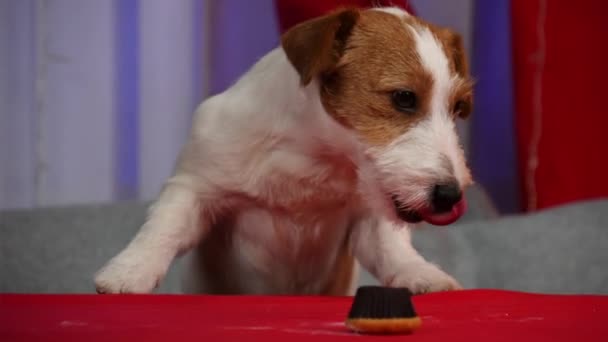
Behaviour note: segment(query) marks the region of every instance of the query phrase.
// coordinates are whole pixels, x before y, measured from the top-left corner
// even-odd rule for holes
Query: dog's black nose
[[[446,184],[438,184],[434,186],[432,197],[432,202],[433,208],[436,213],[442,213],[451,211],[454,205],[459,202],[462,198],[462,193],[458,184],[456,183],[448,183]]]

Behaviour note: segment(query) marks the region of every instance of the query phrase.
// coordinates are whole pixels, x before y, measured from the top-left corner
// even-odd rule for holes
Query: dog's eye
[[[465,118],[468,116],[470,110],[468,104],[464,101],[461,100],[456,102],[453,109],[453,113],[456,117]]]
[[[392,92],[392,100],[393,104],[397,110],[404,112],[414,112],[416,109],[417,99],[416,94],[410,91],[406,90],[397,90]]]

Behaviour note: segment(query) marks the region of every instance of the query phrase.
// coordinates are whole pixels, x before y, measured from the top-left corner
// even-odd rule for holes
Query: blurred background
[[[31,208],[153,199],[172,169],[178,150],[187,136],[193,110],[205,98],[225,89],[264,54],[277,45],[280,33],[298,21],[336,5],[371,1],[220,0],[0,0],[0,209]],[[475,110],[471,118],[459,128],[476,180],[488,193],[501,213],[526,212],[577,201],[608,196],[608,157],[606,137],[608,122],[603,95],[608,76],[605,20],[608,7],[604,1],[526,0],[475,1],[471,0],[392,0],[393,5],[404,6],[422,18],[454,29],[463,36],[476,82]]]

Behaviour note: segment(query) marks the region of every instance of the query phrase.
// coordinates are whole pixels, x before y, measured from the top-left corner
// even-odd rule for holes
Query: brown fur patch
[[[433,84],[432,76],[424,70],[416,52],[414,39],[400,18],[390,14],[374,11],[369,11],[362,14],[348,41],[345,53],[334,73],[324,78],[321,94],[323,103],[330,114],[343,124],[356,130],[369,143],[375,145],[386,145],[392,141],[421,119],[429,112],[430,94]],[[416,113],[404,113],[395,109],[391,100],[392,91],[401,89],[412,91],[417,94],[418,106]]]
[[[460,76],[460,81],[454,87],[449,102],[450,108],[454,109],[458,101],[463,101],[463,108],[457,116],[464,119],[468,117],[472,111],[473,103],[473,83],[470,78],[468,61],[461,36],[457,33],[449,29],[440,27],[426,22],[425,24],[437,38],[442,45],[443,50],[448,59],[450,72]]]
[[[428,28],[438,39],[448,59],[451,73],[459,75],[461,80],[454,87],[447,108],[453,112],[457,102],[462,101],[460,117],[466,117],[472,108],[472,86],[468,76],[468,67],[461,37],[447,28],[435,26],[415,17],[400,18],[391,14],[375,11],[363,11],[360,16],[347,41],[344,55],[333,72],[323,75],[322,80],[321,99],[328,112],[342,124],[357,131],[362,138],[372,145],[381,146],[388,144],[430,113],[430,105],[433,77],[423,66],[416,49],[416,44],[408,25]],[[391,92],[401,89],[412,91],[417,95],[417,107],[415,113],[405,113],[395,109],[391,100]]]
[[[208,235],[201,242],[199,248],[195,249],[195,261],[201,271],[200,277],[193,280],[199,283],[194,287],[201,287],[204,283],[206,288],[210,293],[221,294],[239,294],[241,290],[238,285],[237,278],[233,277],[233,272],[227,272],[224,270],[232,268],[226,256],[226,252],[231,247],[234,222],[234,217],[227,216],[217,223],[210,229]]]
[[[348,295],[348,292],[354,280],[354,276],[355,260],[346,243],[340,248],[340,249],[334,264],[332,271],[333,276],[330,277],[327,285],[321,290],[320,295],[337,296],[341,296]]]
[[[469,68],[463,43],[461,36],[457,33],[449,29],[440,27],[426,22],[426,25],[437,38],[441,44],[450,64],[450,71],[457,74],[465,79],[469,77]]]
[[[363,11],[355,9],[344,9],[297,25],[282,36],[282,44],[288,58],[301,76],[301,83],[305,85],[315,78],[321,79],[321,100],[327,111],[344,126],[354,129],[369,145],[386,146],[430,113],[430,104],[433,81],[432,75],[424,69],[417,53],[414,37],[406,25],[426,27],[436,36],[448,58],[450,71],[463,79],[468,81],[468,66],[460,35],[448,29],[433,25],[415,17],[400,18],[392,14],[376,11]],[[466,117],[472,108],[472,87],[465,81],[455,87],[448,108],[453,111],[458,101],[463,101],[461,117]],[[397,110],[392,103],[391,94],[397,90],[413,91],[417,96],[417,109],[411,113],[405,113]]]

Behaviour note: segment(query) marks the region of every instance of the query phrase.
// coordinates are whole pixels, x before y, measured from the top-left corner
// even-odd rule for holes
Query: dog
[[[461,37],[448,28],[436,26],[395,7],[342,8],[294,26],[282,35],[280,45],[258,60],[253,67],[223,93],[209,97],[196,108],[189,137],[179,153],[174,170],[149,210],[144,224],[130,242],[94,275],[97,293],[153,293],[176,258],[190,254],[185,291],[198,293],[236,294],[353,295],[360,265],[366,269],[384,286],[405,287],[416,293],[462,289],[458,281],[421,256],[411,244],[411,230],[423,221],[436,225],[447,225],[457,220],[467,208],[462,192],[473,182],[456,130],[456,120],[467,118],[472,108],[472,85]]]

